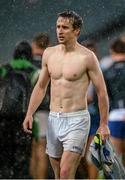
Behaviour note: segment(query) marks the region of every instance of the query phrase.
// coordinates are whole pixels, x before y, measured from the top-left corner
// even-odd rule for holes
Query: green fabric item
[[[10,61],[10,64],[13,69],[25,69],[32,68],[33,67],[32,63],[25,59],[15,59],[17,60],[14,59]]]
[[[32,129],[32,137],[36,139],[37,141],[39,137],[39,128],[38,123],[36,117],[34,117]]]
[[[25,59],[12,59],[10,62],[10,66],[15,70],[26,70],[30,68],[32,69],[32,73],[31,71],[28,75],[28,77],[31,81],[32,86],[33,85],[35,84],[32,84],[32,77],[34,76],[34,72],[35,73],[37,68],[29,61]]]
[[[7,74],[7,72],[6,68],[2,67],[0,69],[0,77],[4,78]]]
[[[37,80],[38,76],[39,75],[35,76],[33,75],[38,74],[37,69],[38,68],[31,63],[31,62],[26,59],[12,59],[9,63],[10,67],[14,70],[24,70],[24,71],[26,70],[28,72],[27,75],[30,81],[31,81],[31,85],[34,86]],[[5,66],[1,67],[0,70],[0,77],[5,78],[7,76],[8,72],[8,69],[6,64]]]

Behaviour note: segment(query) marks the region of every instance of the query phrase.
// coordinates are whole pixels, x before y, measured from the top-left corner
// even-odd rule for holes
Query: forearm
[[[98,101],[100,116],[100,125],[104,125],[103,124],[107,125],[108,124],[108,120],[109,108],[109,103],[108,96],[106,91],[102,92],[98,95]]]
[[[34,113],[37,109],[41,103],[45,95],[46,89],[45,88],[41,88],[38,83],[37,83],[33,90],[32,94],[31,95],[29,104],[27,112],[27,115],[33,115]]]

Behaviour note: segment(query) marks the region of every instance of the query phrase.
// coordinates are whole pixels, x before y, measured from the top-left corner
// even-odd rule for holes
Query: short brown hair
[[[111,50],[117,53],[125,53],[125,42],[123,41],[121,40],[123,39],[117,38],[116,41],[115,39],[111,45]]]
[[[32,42],[35,42],[38,47],[41,48],[45,49],[46,48],[50,45],[50,39],[48,34],[46,33],[38,33],[38,34],[34,36]]]
[[[77,28],[81,29],[83,22],[82,18],[75,12],[73,11],[68,10],[63,12],[62,12],[58,14],[58,18],[59,17],[67,18],[72,21],[72,24],[74,29],[79,29]]]

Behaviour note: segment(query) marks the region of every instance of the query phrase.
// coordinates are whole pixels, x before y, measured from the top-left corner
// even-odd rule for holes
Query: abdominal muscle
[[[50,110],[56,112],[73,112],[81,110],[83,110],[87,109],[87,100],[86,93],[88,85],[88,82],[84,82],[83,79],[82,79],[75,81],[68,81],[64,79],[61,79],[57,80],[52,80],[51,83],[51,95]]]

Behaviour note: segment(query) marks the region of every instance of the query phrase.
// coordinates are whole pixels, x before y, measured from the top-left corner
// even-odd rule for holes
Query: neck
[[[75,50],[78,45],[78,42],[76,41],[71,41],[73,42],[67,43],[62,45],[62,49],[63,48],[65,52],[71,52]]]

